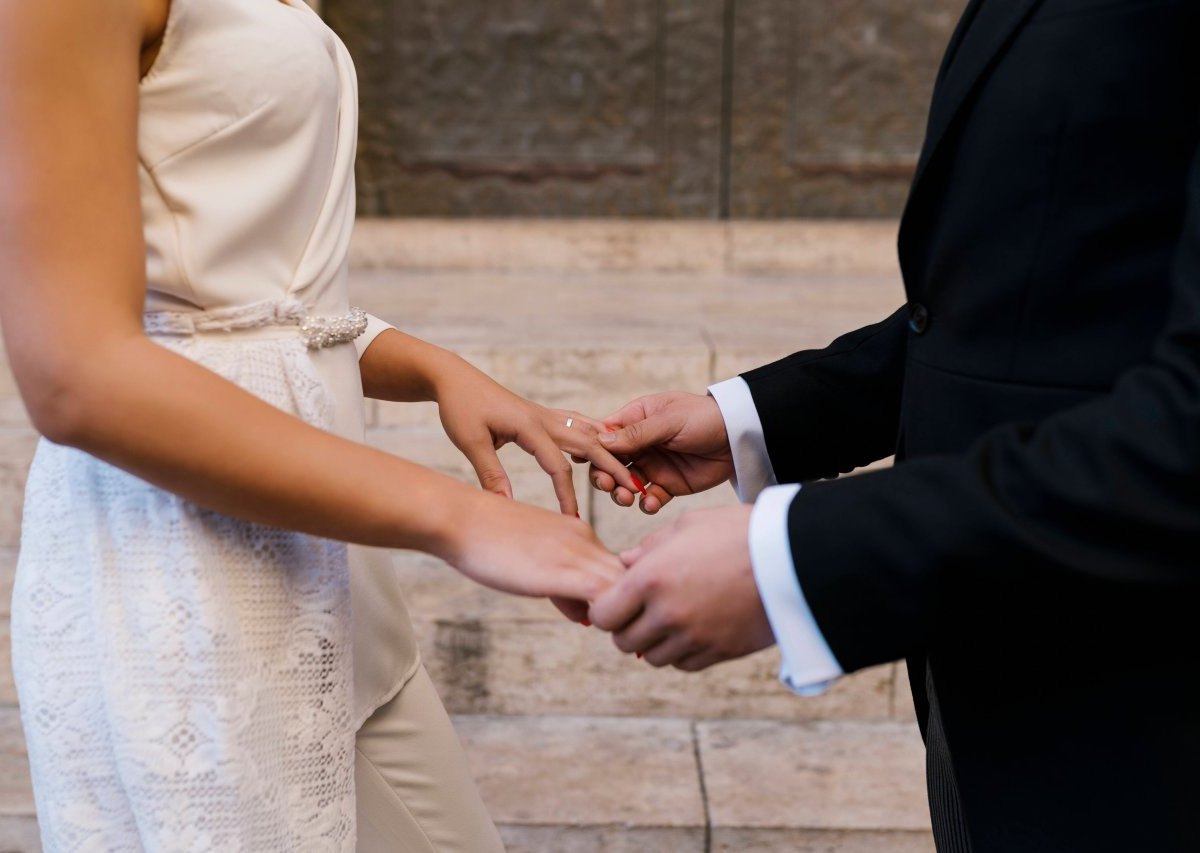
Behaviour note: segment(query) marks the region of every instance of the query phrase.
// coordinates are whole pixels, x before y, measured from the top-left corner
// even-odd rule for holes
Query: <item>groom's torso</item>
[[[1167,314],[1172,257],[1182,229],[1188,171],[1200,140],[1200,2],[1185,0],[974,0],[950,48],[934,94],[928,138],[901,231],[900,250],[911,314],[899,444],[903,456],[962,451],[993,425],[1029,423],[1107,392],[1124,371],[1148,358]],[[1188,849],[1188,837],[1200,845],[1200,678],[1195,671],[1199,601],[1177,593],[1138,592],[1068,581],[976,599],[971,589],[958,590],[942,609],[928,649],[952,764],[975,850]],[[925,722],[923,660],[915,689],[919,714]],[[1137,483],[1097,483],[1097,488],[1134,489]]]

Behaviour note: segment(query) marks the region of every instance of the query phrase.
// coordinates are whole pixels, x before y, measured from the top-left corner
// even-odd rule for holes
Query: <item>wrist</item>
[[[430,554],[455,566],[465,549],[473,527],[473,520],[490,509],[482,504],[488,494],[464,483],[447,478],[446,487],[437,490],[436,494],[428,495],[424,502],[423,522],[416,534],[415,549]]]
[[[709,436],[709,440],[713,446],[721,448],[725,453],[732,454],[728,430],[723,413],[717,399],[710,393],[703,396],[700,403],[703,413],[700,421],[708,426],[706,430]]]
[[[467,361],[454,353],[433,345],[428,345],[427,351],[423,352],[417,363],[417,381],[423,397],[426,401],[439,402],[444,395],[447,387],[476,370]]]

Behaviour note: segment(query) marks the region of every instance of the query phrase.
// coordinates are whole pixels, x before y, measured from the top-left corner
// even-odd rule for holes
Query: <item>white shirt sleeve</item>
[[[708,391],[717,404],[725,424],[734,462],[735,474],[732,483],[742,503],[752,503],[763,489],[777,483],[766,446],[761,422],[748,384],[739,376],[710,386]]]
[[[844,673],[819,628],[805,598],[797,576],[788,535],[788,511],[801,485],[791,484],[767,488],[758,498],[752,512],[749,539],[752,565],[758,590],[782,656],[780,679],[790,690],[801,695],[816,695],[824,692]]]
[[[709,387],[724,420],[734,459],[735,473],[733,484],[742,503],[754,502],[749,537],[752,565],[758,590],[782,656],[780,678],[783,684],[798,695],[815,695],[825,692],[844,672],[819,629],[805,598],[797,576],[788,534],[788,510],[801,486],[797,484],[778,486],[766,447],[762,425],[748,385],[740,376]]]
[[[360,360],[367,349],[370,345],[381,332],[394,327],[382,320],[372,315],[367,315],[368,322],[366,330],[358,337],[353,341],[357,351],[357,355]]]

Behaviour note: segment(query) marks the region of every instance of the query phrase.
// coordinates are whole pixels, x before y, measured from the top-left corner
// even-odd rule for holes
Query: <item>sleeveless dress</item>
[[[235,519],[205,510],[78,451],[42,440],[30,472],[12,614],[13,659],[43,838],[48,850],[352,851],[355,842],[354,731],[373,710],[391,698],[419,667],[414,639],[386,554]],[[361,381],[356,356],[386,324],[352,311],[345,292],[347,250],[353,222],[357,93],[353,65],[342,43],[301,0],[173,0],[160,56],[140,87],[139,158],[147,258],[146,330],[152,339],[309,423],[361,442],[363,438]]]

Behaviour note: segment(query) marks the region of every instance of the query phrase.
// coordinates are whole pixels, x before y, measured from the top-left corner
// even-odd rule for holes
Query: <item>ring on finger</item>
[[[574,424],[574,417],[567,417],[565,423],[567,428],[572,428]]]

